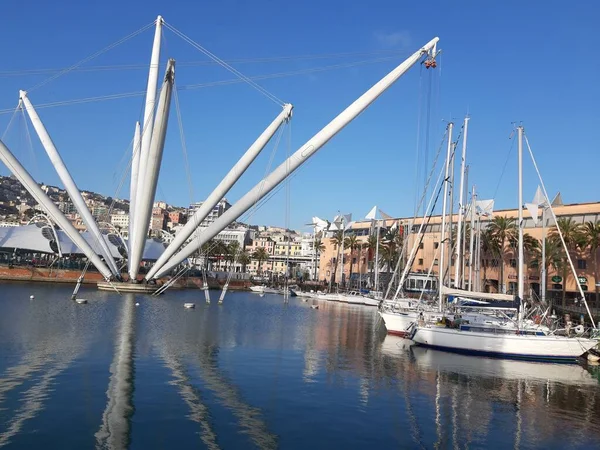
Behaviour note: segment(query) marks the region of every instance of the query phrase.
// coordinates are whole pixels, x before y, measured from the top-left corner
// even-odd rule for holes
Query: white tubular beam
[[[462,288],[463,287],[459,280],[460,280],[462,267],[462,248],[463,248],[462,244],[464,205],[464,190],[465,168],[466,161],[467,139],[468,125],[469,117],[465,117],[464,122],[463,137],[460,174],[459,199],[458,211],[457,240],[455,266],[455,287]]]
[[[20,99],[24,106],[28,114],[44,148],[75,207],[82,219],[88,230],[94,237],[96,243],[97,251],[103,256],[109,267],[112,273],[116,277],[120,277],[120,272],[96,222],[86,204],[79,190],[41,120],[30,101],[25,91],[20,91]]]
[[[156,24],[150,63],[143,121],[141,125],[141,144],[139,153],[138,176],[136,191],[136,204],[140,203],[141,190],[145,175],[149,151],[153,132],[154,120],[154,113],[159,75],[159,69],[163,18],[159,15],[156,20]],[[130,235],[129,239],[131,246],[136,245],[137,239],[145,241],[145,234],[142,236]],[[135,223],[138,217],[132,217],[130,211],[130,219]]]
[[[130,192],[129,225],[128,256],[131,252],[131,237],[133,233],[134,226],[133,225],[135,214],[136,196],[137,192],[139,168],[141,137],[140,123],[136,122],[133,145],[132,162],[131,169]],[[128,268],[131,269],[130,260],[128,257]]]
[[[218,185],[189,220],[185,227],[178,232],[173,240],[148,273],[145,278],[149,280],[185,243],[218,202],[222,199],[260,153],[283,123],[291,117],[293,106],[290,104],[286,104],[281,112],[250,147]]]
[[[10,151],[2,141],[0,141],[0,159],[28,191],[37,202],[41,205],[48,216],[50,216],[55,223],[60,226],[70,239],[82,250],[85,255],[107,280],[111,279],[112,274],[109,269],[74,227],[71,223],[41,189],[31,176]]]
[[[430,51],[438,41],[437,36],[416,52],[377,83],[349,106],[305,144],[238,201],[206,230],[186,246],[155,274],[155,278],[164,275],[192,254],[196,249],[216,235],[229,224],[243,214],[257,201],[265,196],[313,155],[341,130],[361,113],[420,59],[422,55]]]
[[[138,175],[140,182],[139,192],[136,201],[136,217],[134,221],[134,235],[138,237],[132,244],[131,252],[129,256],[130,260],[129,276],[133,282],[137,279],[140,264],[142,257],[152,210],[162,158],[168,122],[171,97],[175,73],[175,61],[171,58],[168,62],[165,76],[158,103],[156,121],[154,125],[152,138],[147,160],[147,165],[144,173],[140,171]]]

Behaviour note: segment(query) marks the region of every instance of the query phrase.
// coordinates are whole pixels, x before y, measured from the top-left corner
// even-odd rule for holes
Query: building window
[[[439,247],[439,242],[434,242],[434,249],[438,249]]]
[[[552,284],[552,289],[555,290],[562,290],[562,284]]]
[[[586,260],[584,259],[578,259],[577,262],[578,269],[583,270],[585,270],[587,267]]]
[[[421,258],[422,259],[418,259],[418,265],[422,266],[423,264],[423,259]]]
[[[424,247],[424,245],[422,241],[419,245],[419,249],[423,249]]]
[[[510,259],[510,266],[514,268],[517,266],[517,262],[516,259]]]
[[[352,259],[352,264],[356,264],[357,260],[356,256],[355,258],[354,256]]]
[[[434,265],[438,265],[439,263],[437,257],[434,261]]]

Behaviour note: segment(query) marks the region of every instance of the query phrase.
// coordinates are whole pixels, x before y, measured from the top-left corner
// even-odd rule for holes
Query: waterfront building
[[[111,219],[110,221],[112,225],[116,228],[121,231],[126,230],[128,230],[129,224],[129,214],[122,211],[122,212],[117,213],[111,215]]]
[[[216,204],[206,217],[200,224],[201,227],[208,227],[219,217],[232,206],[224,197]],[[191,214],[201,207],[204,202],[197,202],[190,205]]]
[[[481,288],[487,292],[499,292],[512,293],[516,292],[518,271],[516,249],[512,249],[507,245],[501,258],[496,258],[482,251],[478,277]],[[373,277],[374,263],[374,250],[365,248],[369,235],[374,230],[371,221],[360,221],[354,223],[346,233],[347,236],[354,234],[363,247],[352,251],[344,248],[343,267],[343,281],[351,280],[353,287],[361,277],[364,285]],[[428,220],[423,237],[417,251],[410,271],[414,273],[428,273],[431,267],[433,274],[437,275],[441,229],[441,216],[433,216]],[[570,218],[577,224],[600,221],[600,202],[597,203],[568,204],[553,207],[557,218]],[[592,294],[596,283],[600,282],[594,278],[594,261],[588,249],[572,249],[570,253],[580,282],[584,290]],[[326,237],[321,240],[325,248],[320,254],[319,279],[329,281],[332,277],[338,282],[340,269],[338,264],[339,250],[331,237]],[[566,283],[567,296],[572,299],[578,296],[577,281],[569,274],[564,281],[562,271],[550,264],[547,276],[547,290],[549,298],[562,295],[563,283]],[[402,218],[380,220],[380,235],[383,241],[387,232],[397,224],[401,234],[408,237],[407,247],[409,252],[417,238],[417,234],[422,218]],[[539,254],[525,254],[525,291],[539,293],[541,280],[540,261]],[[542,219],[535,221],[526,209],[524,215],[524,232],[540,242],[543,234]],[[481,223],[482,231],[488,226],[493,217],[504,217],[516,219],[518,215],[518,209],[494,211],[492,217],[482,218]],[[546,216],[546,228],[548,236],[555,225],[548,212]],[[383,264],[379,266],[384,280],[393,271]],[[465,272],[465,285],[470,284],[468,266]],[[456,226],[458,216],[454,215],[452,222]],[[477,274],[473,273],[473,283],[477,283]],[[453,284],[454,270],[450,270]],[[452,254],[451,268],[455,262]],[[380,244],[380,256],[384,245]],[[409,233],[411,224],[413,233]]]

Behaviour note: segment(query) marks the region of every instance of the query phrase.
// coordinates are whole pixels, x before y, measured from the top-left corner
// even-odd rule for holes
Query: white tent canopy
[[[31,252],[42,253],[56,253],[49,244],[56,239],[53,231],[48,225],[42,226],[38,224],[31,224],[24,226],[0,228],[0,248],[9,249],[19,249]],[[144,260],[156,260],[161,255],[165,248],[162,243],[153,239],[147,239],[145,245],[143,257]],[[68,237],[62,230],[56,230],[61,252],[65,255],[78,254],[82,255],[83,253]],[[122,259],[123,257],[119,251],[117,244],[121,241],[117,235],[103,235],[112,256],[116,259]],[[88,243],[96,253],[100,255],[99,244],[89,232],[84,232],[80,234]]]

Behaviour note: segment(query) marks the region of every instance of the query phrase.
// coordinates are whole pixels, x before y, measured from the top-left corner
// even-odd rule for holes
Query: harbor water
[[[411,346],[409,341],[384,334],[375,308],[292,298],[285,304],[283,296],[246,293],[228,293],[222,306],[217,304],[218,292],[211,292],[214,302],[206,304],[201,290],[171,291],[158,298],[142,295],[122,295],[83,287],[78,296],[89,301],[82,305],[70,300],[72,286],[0,284],[0,448],[121,449],[207,449],[456,448],[504,448],[587,449],[600,447],[600,371],[594,366],[533,363],[462,356]],[[184,309],[186,301],[196,303],[195,309]]]

